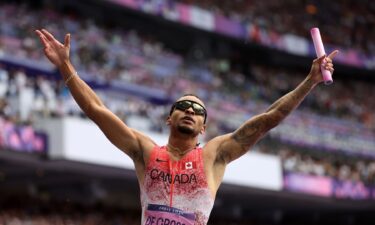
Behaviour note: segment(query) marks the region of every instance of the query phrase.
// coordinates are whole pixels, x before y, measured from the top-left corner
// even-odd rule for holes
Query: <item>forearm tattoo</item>
[[[310,80],[304,80],[298,87],[281,98],[274,103],[270,107],[265,114],[262,114],[248,121],[237,130],[233,133],[232,137],[236,142],[240,144],[243,149],[246,150],[252,146],[260,138],[271,129],[276,126],[296,108],[302,101],[310,91],[314,85]]]
[[[263,121],[261,120],[255,120],[255,121],[248,123],[246,123],[233,133],[232,137],[236,142],[240,144],[242,148],[246,150],[252,145],[253,145],[257,138],[256,137],[257,135],[258,137],[261,132],[262,128],[260,127],[264,126]]]
[[[281,115],[279,119],[279,123],[282,120],[294,110],[302,101],[307,95],[310,91],[312,89],[313,85],[312,81],[308,80],[306,80],[300,84],[296,89],[290,92],[278,100],[273,104],[270,107],[267,111],[268,112],[272,111],[273,110],[277,110]]]

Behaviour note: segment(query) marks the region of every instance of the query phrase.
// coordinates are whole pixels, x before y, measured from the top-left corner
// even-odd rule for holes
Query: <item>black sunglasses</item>
[[[199,115],[204,116],[204,123],[206,123],[207,113],[207,112],[203,105],[200,104],[194,101],[188,100],[181,100],[183,101],[178,101],[173,104],[171,109],[170,111],[170,115],[173,113],[174,109],[185,111],[191,107],[196,115]]]

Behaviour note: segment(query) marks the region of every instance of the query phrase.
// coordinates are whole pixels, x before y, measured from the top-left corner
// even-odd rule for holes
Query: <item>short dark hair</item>
[[[203,100],[197,95],[192,93],[187,93],[183,95],[179,98],[181,98],[187,96],[192,96],[197,98],[201,101],[202,101],[203,104]]]
[[[202,99],[198,96],[196,94],[188,93],[186,95],[185,93],[182,97],[188,96],[192,96],[197,98],[202,101]]]

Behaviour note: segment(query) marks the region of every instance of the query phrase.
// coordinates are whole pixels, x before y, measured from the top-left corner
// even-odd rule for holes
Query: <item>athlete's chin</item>
[[[195,133],[195,131],[192,127],[184,125],[181,125],[177,127],[179,132],[184,133],[182,134],[187,134],[191,135]]]

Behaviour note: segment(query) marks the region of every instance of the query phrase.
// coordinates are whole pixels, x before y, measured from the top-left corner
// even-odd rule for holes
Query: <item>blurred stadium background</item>
[[[290,117],[268,135],[249,153],[229,167],[219,191],[209,224],[300,225],[323,225],[375,224],[375,40],[375,2],[368,0],[346,0],[334,1],[312,0],[297,1],[195,0],[62,0],[2,1],[0,8],[0,224],[14,225],[35,224],[74,224],[97,225],[140,224],[140,209],[138,185],[130,159],[110,145],[103,135],[82,113],[61,81],[58,72],[45,58],[34,29],[46,28],[61,40],[68,31],[72,35],[71,58],[80,75],[101,97],[109,108],[129,125],[146,133],[160,144],[166,143],[168,130],[164,123],[171,101],[185,93],[196,93],[207,103],[209,116],[207,133],[202,138],[202,143],[216,135],[232,131],[248,118],[260,112],[304,79],[316,55],[308,31],[315,26],[320,28],[327,53],[334,49],[341,50],[335,61],[334,83],[330,86],[319,85]]]

